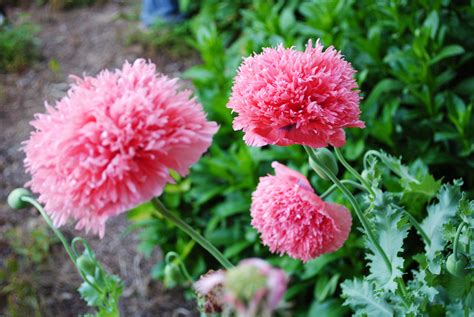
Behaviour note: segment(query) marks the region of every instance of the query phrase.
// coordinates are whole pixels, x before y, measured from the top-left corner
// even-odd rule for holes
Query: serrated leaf
[[[396,158],[382,151],[379,151],[379,155],[378,156],[387,167],[393,172],[399,176],[403,180],[407,182],[419,183],[419,181],[410,174],[408,169],[405,165],[401,163],[401,159],[400,158]]]
[[[416,306],[419,307],[423,305],[427,305],[429,303],[433,303],[435,300],[435,298],[439,293],[437,289],[433,287],[428,285],[426,271],[422,269],[418,271],[413,271],[413,278],[408,284],[408,288],[411,292],[410,293],[413,298],[413,302],[416,303]]]
[[[78,291],[80,294],[82,299],[86,302],[88,306],[98,306],[101,302],[100,298],[100,294],[91,285],[86,282],[83,282],[79,288]]]
[[[356,280],[347,280],[341,284],[343,294],[341,295],[346,299],[344,304],[349,306],[355,311],[354,316],[378,316],[382,317],[389,316],[393,316],[394,312],[387,302],[382,298],[378,297],[375,292],[373,284],[367,281],[354,279]]]
[[[384,208],[377,208],[373,211],[374,216],[372,220],[377,241],[386,254],[391,264],[391,270],[386,264],[383,257],[367,238],[366,243],[371,252],[366,255],[369,262],[370,274],[368,277],[385,290],[393,292],[397,289],[396,279],[402,277],[402,271],[404,259],[397,255],[403,251],[403,242],[407,235],[409,226],[405,223],[401,224],[402,214],[400,210],[396,210],[391,204],[387,204]]]
[[[437,258],[445,247],[447,242],[444,233],[444,227],[455,215],[459,208],[460,202],[462,197],[460,189],[463,181],[454,181],[452,185],[444,185],[437,196],[438,202],[437,204],[431,205],[427,208],[428,215],[421,224],[421,227],[427,235],[431,242],[429,245],[425,245],[425,249],[428,262],[428,266],[430,271],[435,274],[439,274],[441,270],[441,260]]]
[[[441,180],[436,181],[432,175],[426,174],[418,183],[414,182],[410,182],[403,187],[404,189],[403,191],[402,202],[409,210],[415,212],[419,210],[423,206],[434,197],[439,190],[441,186]]]

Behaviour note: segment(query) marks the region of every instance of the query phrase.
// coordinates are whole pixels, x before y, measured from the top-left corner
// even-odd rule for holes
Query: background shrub
[[[24,22],[17,25],[0,25],[0,72],[20,71],[23,70],[39,57],[39,43],[36,36],[39,31],[39,27],[29,22]]]
[[[250,148],[243,144],[241,133],[236,133],[231,129],[232,115],[226,107],[233,77],[243,57],[280,43],[302,49],[308,40],[319,38],[325,46],[333,45],[342,52],[358,71],[357,76],[363,98],[361,109],[367,129],[348,131],[349,139],[343,151],[349,159],[361,164],[363,153],[372,148],[380,148],[411,163],[408,168],[420,184],[405,191],[407,184],[386,174],[385,183],[402,198],[403,205],[420,220],[426,215],[426,205],[431,203],[441,184],[437,179],[451,180],[462,177],[471,194],[474,187],[474,160],[474,120],[472,116],[474,79],[472,74],[474,42],[470,35],[474,33],[474,5],[452,1],[330,1],[219,1],[209,0],[199,2],[181,1],[181,7],[192,16],[188,31],[194,36],[193,45],[201,55],[202,63],[190,69],[183,75],[193,81],[197,95],[212,120],[218,121],[221,127],[209,154],[195,166],[190,177],[167,187],[164,196],[165,204],[181,213],[181,217],[197,228],[235,262],[247,256],[260,256],[285,269],[291,276],[292,284],[285,298],[294,304],[293,310],[302,315],[343,314],[348,311],[341,305],[339,281],[364,274],[363,242],[356,229],[342,249],[333,254],[325,255],[304,265],[290,258],[271,255],[261,244],[257,233],[250,225],[249,206],[251,193],[255,188],[259,177],[270,172],[270,161],[278,160],[300,169],[307,174],[306,156],[299,147],[280,147]],[[168,224],[150,216],[149,206],[144,205],[129,213],[138,228],[143,226],[141,248],[146,254],[159,244],[166,251],[178,251],[195,276],[216,265],[204,252]],[[407,239],[406,254],[416,254],[422,245],[418,239]],[[313,176],[311,180],[318,192],[322,192],[329,184]],[[152,273],[156,277],[163,277],[165,265],[159,262]],[[339,202],[341,198],[336,192],[331,198]],[[429,175],[428,166],[435,176]]]

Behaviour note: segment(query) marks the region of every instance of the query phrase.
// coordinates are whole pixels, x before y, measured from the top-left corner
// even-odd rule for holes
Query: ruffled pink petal
[[[46,105],[47,113],[35,115],[35,120],[31,123],[34,128],[29,140],[24,143],[25,165],[32,178],[27,184],[37,194],[57,227],[72,219],[77,222],[76,228],[104,236],[106,220],[161,194],[165,185],[172,180],[168,170],[172,169],[184,176],[210,145],[214,134],[218,128],[216,123],[207,121],[203,108],[191,95],[189,91],[180,91],[177,80],[157,73],[154,64],[138,59],[132,64],[126,62],[121,69],[110,71],[105,70],[95,77],[71,77],[75,82],[66,95],[53,106]]]
[[[304,176],[274,161],[276,176],[269,175],[261,178],[256,190],[252,195],[252,203],[251,208],[252,224],[260,234],[263,244],[268,246],[271,252],[288,255],[306,262],[325,253],[334,251],[340,247],[347,238],[351,224],[351,218],[348,210],[341,206],[323,202],[313,191],[306,188],[311,185]]]
[[[245,131],[244,141],[251,146],[261,146],[269,144],[285,146],[293,144],[302,144],[317,148],[332,145],[340,147],[345,143],[344,128],[355,127],[364,128],[364,123],[360,120],[359,93],[354,76],[355,71],[339,52],[331,46],[324,51],[318,40],[314,46],[310,40],[304,52],[298,51],[293,48],[286,49],[281,45],[276,48],[265,48],[262,53],[246,58],[240,67],[234,81],[231,97],[227,105],[236,115],[233,125],[234,129]]]

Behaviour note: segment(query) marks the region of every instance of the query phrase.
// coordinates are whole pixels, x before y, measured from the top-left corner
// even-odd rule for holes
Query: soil
[[[103,5],[65,11],[54,11],[46,6],[12,10],[9,15],[13,18],[26,10],[32,21],[41,27],[40,36],[42,59],[24,72],[13,74],[0,74],[0,254],[0,266],[12,250],[5,243],[6,232],[11,228],[19,228],[28,235],[32,222],[43,222],[34,210],[12,211],[6,204],[7,195],[14,188],[23,186],[28,179],[22,164],[24,156],[20,150],[22,141],[27,139],[31,130],[29,123],[37,112],[44,112],[44,101],[53,102],[64,95],[68,88],[68,74],[81,74],[96,75],[101,69],[120,67],[126,59],[131,61],[139,57],[151,58],[161,73],[175,76],[196,62],[195,58],[180,60],[160,51],[161,55],[145,52],[140,45],[128,46],[124,44],[128,34],[137,30],[139,22],[123,18],[129,16],[137,16],[138,9],[137,4],[110,1]],[[91,236],[87,237],[98,257],[109,271],[119,275],[126,284],[120,305],[122,316],[197,316],[195,304],[184,300],[183,290],[165,290],[159,282],[150,279],[150,269],[162,258],[159,249],[150,259],[137,252],[137,237],[135,233],[125,235],[128,224],[123,214],[107,222],[107,233],[103,240]],[[80,278],[61,246],[57,244],[52,249],[46,265],[35,279],[35,288],[41,301],[41,313],[46,316],[77,316],[90,311],[76,291],[80,283]],[[68,238],[81,234],[70,226],[62,228]],[[0,317],[7,313],[2,311],[2,301],[0,293]]]

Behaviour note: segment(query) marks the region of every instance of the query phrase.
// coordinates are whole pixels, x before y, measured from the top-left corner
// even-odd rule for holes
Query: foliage
[[[83,300],[90,306],[94,307],[98,310],[95,316],[98,317],[110,317],[119,315],[118,307],[119,299],[122,293],[124,285],[120,278],[115,275],[108,274],[96,259],[91,249],[86,248],[80,257],[77,258],[76,265],[82,274],[85,280],[81,285],[78,290]]]
[[[474,176],[465,174],[465,168],[473,168],[474,120],[472,113],[473,79],[467,69],[472,68],[474,42],[466,35],[474,31],[474,7],[449,1],[385,1],[282,1],[236,1],[231,4],[214,1],[202,1],[198,13],[191,21],[195,39],[194,45],[201,55],[204,63],[190,69],[186,74],[194,82],[199,97],[213,118],[223,124],[222,133],[229,131],[231,116],[225,108],[233,76],[242,57],[260,51],[262,47],[282,43],[302,48],[308,39],[320,38],[324,45],[333,45],[343,53],[359,72],[358,79],[364,99],[361,106],[367,129],[350,133],[353,139],[345,148],[345,154],[352,159],[358,159],[365,149],[382,146],[393,154],[402,156],[409,161],[420,159],[432,167],[438,177],[442,175],[450,179],[464,177],[468,188],[473,188]]]
[[[44,5],[49,4],[53,10],[61,10],[77,8],[87,6],[91,6],[98,3],[99,4],[103,4],[108,1],[106,0],[36,0],[36,4],[39,5]]]
[[[174,59],[178,58],[185,59],[189,58],[196,54],[192,46],[187,35],[189,34],[189,22],[185,21],[178,24],[170,24],[160,20],[157,20],[150,28],[143,30],[137,29],[126,36],[125,45],[141,44],[147,52],[154,55],[166,53],[170,57]]]
[[[37,35],[39,28],[37,25],[27,22],[22,22],[17,25],[9,25],[11,24],[0,25],[0,72],[14,72],[23,70],[35,61],[39,56],[39,45]]]
[[[21,227],[14,227],[9,229],[0,243],[2,246],[2,252],[6,255],[0,263],[0,296],[5,305],[1,310],[9,316],[42,316],[41,309],[41,304],[42,300],[38,294],[37,281],[42,269],[42,265],[47,261],[52,246],[59,241],[49,232],[47,227],[40,223],[34,225],[28,229],[28,234],[25,234],[25,229]],[[4,248],[3,244],[9,246]]]
[[[187,29],[194,37],[192,44],[201,56],[202,63],[187,70],[182,76],[193,81],[197,96],[211,119],[217,121],[221,126],[208,155],[202,158],[186,179],[176,178],[176,184],[167,186],[163,199],[167,206],[177,211],[184,220],[199,230],[234,262],[249,256],[265,257],[289,273],[292,284],[285,298],[294,305],[295,316],[306,316],[309,307],[311,314],[344,314],[346,308],[341,306],[339,281],[348,280],[343,285],[347,293],[355,287],[364,289],[364,297],[398,312],[393,298],[401,279],[406,280],[408,289],[421,288],[421,292],[412,292],[412,301],[424,309],[437,291],[433,286],[432,279],[440,279],[449,284],[451,279],[442,268],[440,277],[427,269],[428,258],[418,257],[424,264],[416,269],[416,263],[405,256],[420,253],[424,246],[421,239],[412,239],[413,232],[407,214],[426,223],[437,223],[427,215],[426,208],[440,191],[442,175],[447,181],[463,176],[468,189],[474,188],[474,176],[465,172],[473,167],[474,121],[472,117],[472,76],[467,70],[473,65],[472,52],[474,42],[466,35],[474,29],[473,6],[447,1],[337,1],[220,1],[210,0],[195,2],[181,0],[181,6],[191,17]],[[302,49],[308,40],[320,38],[324,45],[335,45],[358,70],[357,78],[363,92],[362,113],[368,129],[349,132],[349,140],[343,151],[347,158],[366,165],[363,174],[378,189],[379,206],[360,193],[357,198],[366,202],[378,240],[387,250],[392,267],[389,271],[373,246],[353,233],[342,249],[335,254],[325,255],[304,265],[289,258],[272,256],[259,242],[258,234],[250,225],[249,207],[251,194],[258,182],[258,177],[270,172],[270,162],[274,160],[285,162],[307,174],[319,193],[330,184],[309,172],[306,156],[300,147],[281,147],[249,148],[242,141],[242,135],[232,130],[232,115],[226,107],[234,75],[243,57],[261,51],[262,47],[282,43]],[[146,210],[146,204],[129,213],[135,228],[141,228],[141,248],[149,253],[159,244],[164,251],[177,251],[194,277],[218,265],[197,246],[190,245],[188,237]],[[408,166],[382,151],[376,153],[377,161],[370,151],[362,161],[364,151],[374,147],[382,147],[388,152],[414,162]],[[348,281],[364,273],[364,246],[368,249],[369,279]],[[164,275],[164,263],[157,263],[152,275],[161,279]],[[363,307],[367,304],[347,299],[351,307]],[[449,309],[457,310],[460,297],[450,302]],[[453,235],[442,243],[443,257]],[[457,215],[443,230],[453,227],[459,220]],[[439,195],[447,188],[459,188],[459,182],[444,186]],[[335,192],[330,198],[342,202],[341,194]],[[384,184],[385,194],[375,184]],[[439,208],[431,204],[428,210]],[[428,165],[435,175],[428,173]]]
[[[434,202],[427,207],[427,215],[418,227],[415,218],[405,210],[398,193],[382,192],[383,188],[380,188],[382,174],[390,170],[401,176],[399,180],[401,185],[409,175],[405,173],[396,173],[410,169],[386,154],[382,154],[382,160],[372,159],[368,165],[365,175],[374,184],[373,189],[377,194],[367,211],[369,217],[373,218],[371,229],[389,258],[391,265],[391,271],[386,268],[382,255],[368,242],[367,244],[370,274],[363,280],[346,280],[342,285],[342,296],[346,298],[345,305],[351,306],[358,315],[430,315],[435,314],[434,307],[438,305],[436,315],[448,314],[451,306],[453,310],[460,309],[462,315],[471,309],[473,303],[469,295],[472,291],[472,279],[468,276],[463,282],[446,270],[445,264],[449,248],[453,248],[455,234],[449,235],[445,232],[463,222],[467,214],[471,217],[474,213],[473,202],[466,201],[460,190],[462,181],[455,181],[451,184],[444,184],[436,195]],[[467,258],[473,258],[472,250],[468,249],[472,226],[468,230],[459,232],[467,237],[466,243],[461,243],[462,253],[468,254]],[[424,247],[424,253],[418,243],[414,243],[414,236],[410,242],[404,240],[410,227],[417,232]],[[401,254],[415,254],[416,263],[404,263]],[[412,268],[411,274],[407,275],[406,267]],[[419,176],[419,180],[425,177]]]

